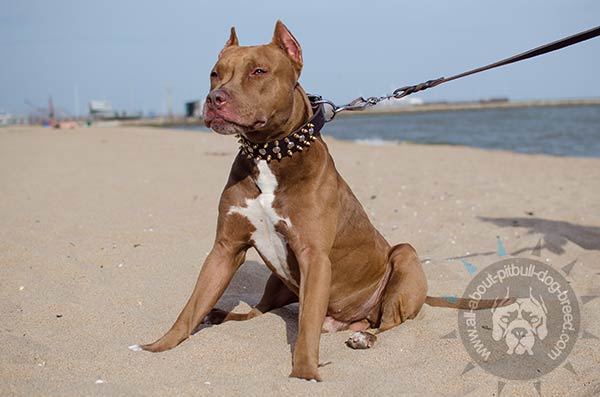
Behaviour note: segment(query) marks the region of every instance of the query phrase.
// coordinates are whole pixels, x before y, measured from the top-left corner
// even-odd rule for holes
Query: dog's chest
[[[273,207],[273,203],[275,199],[275,192],[278,184],[275,175],[273,174],[266,161],[257,161],[258,173],[255,182],[261,192],[258,197],[251,199],[246,199],[245,206],[235,206],[230,208],[229,214],[236,213],[246,217],[256,230],[252,233],[251,238],[255,247],[261,255],[271,266],[277,275],[298,287],[297,281],[293,279],[288,264],[287,257],[288,253],[287,242],[284,236],[276,230],[275,226],[280,222],[285,222],[288,228],[292,227],[291,221],[287,218],[280,216]]]

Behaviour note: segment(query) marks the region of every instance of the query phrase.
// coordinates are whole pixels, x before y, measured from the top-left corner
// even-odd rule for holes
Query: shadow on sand
[[[231,282],[221,298],[214,307],[227,311],[230,311],[239,305],[243,303],[253,307],[259,302],[262,296],[266,282],[271,273],[264,264],[253,261],[247,261],[239,268]],[[291,304],[282,308],[269,312],[278,316],[285,322],[287,341],[292,352],[297,337],[298,327],[298,304]],[[206,328],[212,327],[217,325],[202,323],[194,332],[194,334]]]
[[[546,249],[555,254],[561,254],[565,252],[564,247],[569,241],[587,250],[600,250],[600,227],[579,225],[568,222],[550,220],[534,217],[509,217],[505,218],[477,217],[482,221],[492,223],[499,227],[518,227],[528,229],[528,234],[539,234],[543,235],[543,244],[541,248]],[[532,248],[523,248],[510,254],[514,256],[527,251],[531,251]]]

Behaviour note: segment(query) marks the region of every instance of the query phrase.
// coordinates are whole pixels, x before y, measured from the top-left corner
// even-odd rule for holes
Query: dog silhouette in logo
[[[507,354],[511,355],[513,354],[522,355],[526,352],[530,355],[534,355],[532,350],[537,338],[544,340],[548,334],[547,325],[547,309],[541,295],[538,295],[539,299],[535,299],[530,287],[530,296],[527,298],[517,298],[512,304],[505,306],[492,309],[493,314],[492,318],[493,324],[492,336],[495,341],[499,341],[503,339],[508,347]]]

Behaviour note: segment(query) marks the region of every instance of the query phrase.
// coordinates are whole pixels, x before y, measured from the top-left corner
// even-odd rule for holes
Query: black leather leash
[[[397,89],[390,95],[378,97],[372,97],[366,98],[360,97],[346,105],[336,106],[333,102],[321,98],[317,96],[311,96],[315,99],[313,103],[318,103],[331,106],[333,111],[333,115],[328,121],[332,120],[336,114],[342,111],[359,111],[375,105],[383,100],[392,99],[399,99],[417,92],[431,88],[450,81],[495,68],[507,65],[552,52],[596,37],[600,35],[600,26],[593,28],[562,39],[533,49],[488,65],[449,77],[444,77],[428,81],[415,85],[402,87]]]

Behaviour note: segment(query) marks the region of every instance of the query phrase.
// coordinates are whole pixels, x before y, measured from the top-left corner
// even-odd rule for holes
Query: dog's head
[[[508,354],[518,353],[519,355],[527,352],[532,355],[532,349],[535,343],[536,337],[541,340],[545,339],[548,333],[547,326],[547,310],[541,295],[537,300],[530,290],[530,296],[527,298],[518,298],[512,304],[494,309],[492,318],[493,322],[492,338],[496,341],[504,339],[508,347]]]
[[[218,133],[228,135],[233,134],[260,133],[266,137],[281,129],[290,117],[292,110],[294,92],[303,64],[301,47],[294,37],[282,22],[278,20],[272,42],[265,45],[246,47],[240,45],[234,28],[232,26],[230,37],[220,54],[217,62],[211,72],[211,89],[206,99],[203,111],[203,116],[206,126]]]

